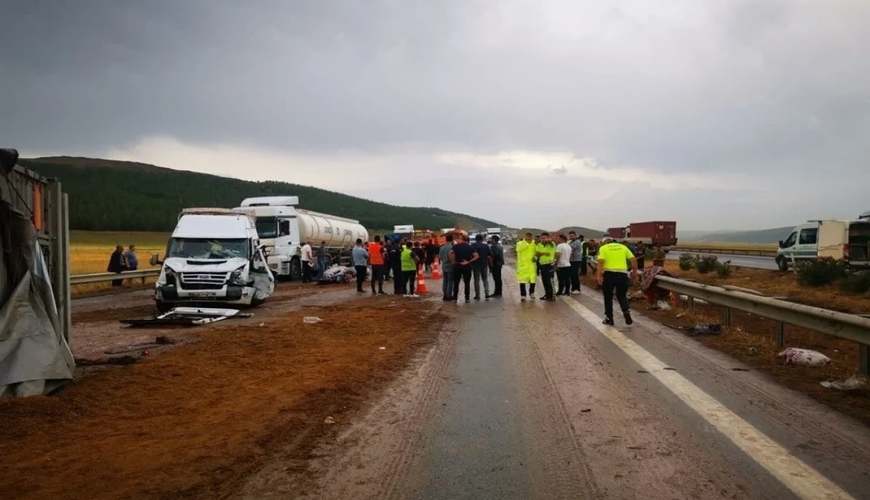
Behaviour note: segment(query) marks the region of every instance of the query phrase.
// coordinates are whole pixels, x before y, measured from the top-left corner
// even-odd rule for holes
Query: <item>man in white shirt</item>
[[[555,252],[556,267],[558,282],[558,292],[554,295],[570,295],[571,291],[571,263],[570,259],[572,254],[572,247],[567,243],[567,239],[565,235],[559,234],[556,238],[558,243]]]
[[[311,275],[313,258],[312,251],[311,241],[308,239],[301,249],[301,259],[302,282],[307,283],[311,281]]]

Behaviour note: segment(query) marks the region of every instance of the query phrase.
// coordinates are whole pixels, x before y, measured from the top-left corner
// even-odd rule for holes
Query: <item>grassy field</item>
[[[151,253],[158,253],[162,258],[169,237],[169,233],[139,232],[109,232],[71,231],[70,238],[70,275],[80,274],[103,273],[107,271],[108,261],[116,245],[123,245],[126,250],[131,244],[136,245],[136,250],[139,260],[139,269],[151,269],[149,262]],[[110,282],[79,285],[73,286],[72,290],[74,295],[94,292],[110,288]],[[126,280],[125,286],[143,286],[142,280]],[[145,280],[145,284],[154,283],[154,278]]]

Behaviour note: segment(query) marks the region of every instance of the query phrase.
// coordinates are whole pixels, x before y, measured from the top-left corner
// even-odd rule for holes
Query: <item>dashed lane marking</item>
[[[601,324],[602,318],[592,311],[570,297],[561,297],[562,301],[624,352],[697,413],[708,423],[729,439],[739,448],[780,481],[799,498],[810,500],[847,500],[853,497],[739,416],[677,372],[669,369],[667,365],[615,328]]]

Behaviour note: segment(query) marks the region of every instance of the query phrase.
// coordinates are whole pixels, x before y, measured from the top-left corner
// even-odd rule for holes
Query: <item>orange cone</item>
[[[422,269],[422,266],[418,266],[417,283],[415,293],[418,294],[428,293],[428,290],[425,281]]]
[[[431,279],[441,279],[440,268],[439,263],[439,259],[436,257],[433,263],[433,267],[431,277]]]

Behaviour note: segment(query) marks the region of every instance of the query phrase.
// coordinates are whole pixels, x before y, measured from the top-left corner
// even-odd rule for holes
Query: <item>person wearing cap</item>
[[[631,279],[636,281],[638,276],[637,271],[637,260],[629,248],[610,237],[605,236],[599,249],[597,259],[597,282],[602,288],[604,298],[605,316],[603,324],[614,326],[613,313],[613,296],[615,292],[627,325],[631,325],[633,321],[631,315],[627,295]],[[629,264],[631,269],[629,278]]]

